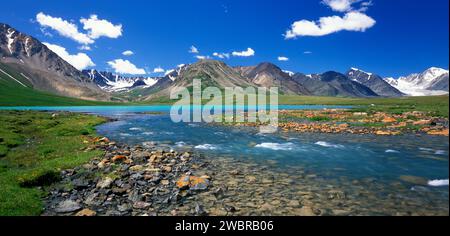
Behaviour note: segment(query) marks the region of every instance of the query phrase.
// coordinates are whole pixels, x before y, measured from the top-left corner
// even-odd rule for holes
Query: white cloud
[[[110,22],[106,20],[98,19],[98,15],[91,15],[89,19],[81,18],[80,21],[83,25],[83,29],[88,31],[88,34],[91,39],[97,39],[101,37],[116,38],[120,37],[122,34],[122,26],[121,24],[115,25]]]
[[[342,12],[347,12],[352,10],[352,4],[361,1],[359,0],[323,0],[322,3],[330,7],[333,11]]]
[[[74,24],[62,19],[63,18],[53,17],[45,14],[41,12],[36,15],[36,21],[43,27],[48,27],[56,31],[62,36],[72,39],[81,44],[90,44],[94,43],[94,40],[92,39],[87,35],[78,31],[78,27]]]
[[[363,2],[361,4],[360,10],[359,8],[358,11],[363,12],[367,11],[370,6],[373,6],[373,2],[370,0],[369,1]]]
[[[289,61],[289,58],[283,56],[279,56],[278,59],[278,61]]]
[[[233,52],[232,53],[233,56],[244,57],[248,57],[253,56],[255,55],[255,51],[251,48],[248,48],[246,51],[236,52],[237,51]]]
[[[318,22],[311,21],[305,20],[301,20],[293,23],[290,30],[286,31],[285,38],[287,39],[291,39],[302,36],[322,36],[345,30],[348,31],[354,31],[363,32],[368,29],[372,27],[376,24],[376,21],[372,18],[361,12],[354,11],[346,13],[344,17],[337,16],[321,17]]]
[[[48,48],[59,56],[64,60],[76,68],[76,69],[81,70],[85,69],[89,67],[95,66],[95,65],[92,61],[89,56],[84,53],[79,53],[75,55],[73,55],[69,54],[65,48],[58,45],[48,43],[44,42],[43,44],[47,46]]]
[[[83,50],[90,51],[91,49],[92,48],[88,45],[80,45],[82,46],[78,47],[79,50]]]
[[[134,55],[134,52],[130,50],[127,50],[121,53],[123,54],[121,55],[128,56]]]
[[[208,59],[211,57],[207,56],[198,55],[194,57],[198,59],[201,60]]]
[[[307,54],[312,54],[312,52],[310,51],[305,51],[302,53]]]
[[[146,71],[143,69],[138,68],[133,64],[130,61],[121,59],[115,59],[117,60],[109,61],[108,63],[115,71],[115,73],[122,74],[141,75],[146,74]]]
[[[214,52],[213,55],[214,56],[222,59],[227,58],[227,59],[230,58],[230,54],[228,53],[220,53]]]
[[[154,67],[153,73],[164,73],[165,71],[163,68],[159,67],[155,68]]]
[[[195,46],[191,46],[189,52],[190,53],[194,54],[198,54],[199,52],[199,51]]]

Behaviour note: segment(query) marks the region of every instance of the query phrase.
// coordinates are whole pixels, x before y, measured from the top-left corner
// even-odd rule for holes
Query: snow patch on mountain
[[[449,93],[449,91],[439,90],[433,90],[429,88],[439,80],[442,76],[446,74],[448,75],[449,71],[444,69],[435,67],[432,67],[421,73],[417,73],[395,79],[391,77],[384,79],[385,81],[402,92],[408,95],[413,96],[427,96],[444,95]]]
[[[13,54],[12,43],[13,45],[14,41],[13,35],[15,32],[14,30],[10,28],[7,32],[8,32],[6,36],[7,36],[7,41],[8,39],[7,46],[9,50],[11,55]]]

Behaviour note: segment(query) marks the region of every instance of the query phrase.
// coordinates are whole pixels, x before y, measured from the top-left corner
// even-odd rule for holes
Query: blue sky
[[[7,23],[21,31],[31,35],[43,42],[63,47],[79,67],[86,67],[94,63],[96,68],[101,70],[118,71],[156,75],[152,72],[159,67],[166,70],[197,61],[198,55],[221,59],[212,55],[216,52],[229,57],[222,60],[231,65],[252,65],[266,61],[272,62],[286,70],[307,73],[319,73],[329,70],[344,72],[353,67],[377,73],[386,77],[391,76],[396,77],[422,71],[432,66],[448,69],[449,59],[449,0],[410,1],[406,0],[277,0],[240,0],[131,1],[43,1],[24,0],[2,2],[0,22]],[[78,32],[65,32],[69,27],[61,26],[61,21],[77,27]],[[200,53],[189,53],[191,46],[195,46]],[[317,22],[321,17],[328,17],[323,25]],[[135,54],[128,56],[121,54],[129,49]],[[289,61],[278,61],[279,57],[287,57]],[[291,26],[297,21],[296,27]],[[136,67],[130,68],[130,63]]]

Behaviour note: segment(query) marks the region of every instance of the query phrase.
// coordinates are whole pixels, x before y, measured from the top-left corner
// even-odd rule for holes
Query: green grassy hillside
[[[87,105],[112,105],[116,103],[88,101],[72,98],[60,96],[45,92],[34,90],[30,82],[22,75],[5,64],[0,63],[0,69],[7,73],[6,74],[0,71],[0,106],[69,106],[80,105],[78,106]],[[7,75],[11,76],[15,79],[13,79]]]

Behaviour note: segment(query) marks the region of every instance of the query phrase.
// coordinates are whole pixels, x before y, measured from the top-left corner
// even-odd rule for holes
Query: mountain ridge
[[[390,77],[384,79],[385,81],[404,93],[410,96],[442,95],[449,93],[449,71],[441,68],[434,67],[430,67],[430,68],[420,73],[414,73],[407,76],[402,76],[397,79]]]
[[[0,62],[4,63],[22,74],[27,78],[34,89],[54,93],[59,95],[78,98],[88,100],[96,100],[107,101],[111,98],[109,94],[98,88],[98,86],[86,77],[79,71],[60,57],[46,46],[38,40],[13,28],[6,24],[0,22]]]

